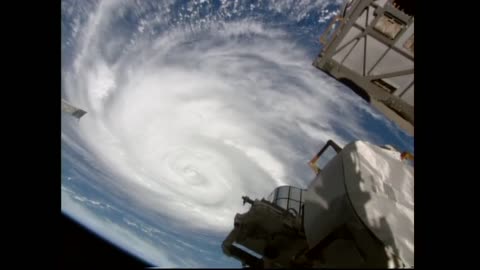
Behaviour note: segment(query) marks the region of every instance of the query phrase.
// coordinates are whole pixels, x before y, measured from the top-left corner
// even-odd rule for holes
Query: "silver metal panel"
[[[356,23],[364,29],[369,25],[371,24],[375,17],[374,13],[375,9],[373,6],[368,6],[357,19],[356,22]],[[368,18],[367,16],[368,13]]]
[[[407,41],[414,33],[414,23],[412,22],[408,27],[407,29],[401,36],[397,41],[394,46],[399,49],[412,56],[414,56],[413,52],[410,50],[404,47],[404,45]]]
[[[389,118],[406,130],[409,134],[413,135],[413,94],[408,93],[406,100],[399,98],[409,84],[407,77],[398,77],[413,74],[414,66],[414,55],[412,54],[414,42],[413,27],[413,17],[402,12],[391,4],[384,4],[389,1],[378,1],[364,0],[352,2],[351,10],[344,18],[342,27],[337,28],[329,40],[324,40],[325,45],[319,55],[313,63],[314,66],[328,73],[333,77],[343,81],[350,81],[354,86],[364,90],[373,103],[382,107],[381,111]],[[399,24],[401,30],[394,40],[374,29],[380,17],[386,14],[390,16],[389,20],[383,21],[384,25],[378,30],[391,34],[400,29],[394,25]],[[367,8],[369,25],[364,32],[360,27],[365,16],[363,13]],[[366,42],[358,40],[367,35]],[[366,47],[363,53],[359,53],[362,47]]]
[[[390,39],[393,40],[400,34],[404,26],[404,24],[402,24],[394,20],[389,16],[385,15],[385,13],[379,17],[374,26],[374,29],[381,33]]]
[[[374,7],[370,6],[368,8],[368,15],[369,13],[368,20],[368,25],[370,25],[374,19],[375,17],[374,13],[375,9]]]
[[[412,106],[414,106],[414,85],[413,85],[401,96],[401,100],[402,99],[406,102]]]
[[[332,57],[332,59],[339,63],[341,63],[347,54],[348,54],[355,44],[355,42],[352,43],[348,45]]]
[[[377,0],[375,1],[373,2],[381,7],[384,7],[385,5],[388,1],[389,0]]]
[[[278,191],[278,198],[288,198],[289,192],[289,186],[283,186],[285,187],[280,187]]]
[[[66,101],[62,99],[61,100],[61,110],[75,117],[75,118],[80,119],[81,117],[87,113],[87,112],[72,105]]]
[[[357,36],[362,32],[361,30],[355,27],[351,27],[345,36],[335,50],[337,50],[337,48],[340,48],[348,42],[355,38]]]
[[[364,47],[365,37],[361,38],[350,54],[347,57],[344,62],[344,66],[361,75],[363,75],[364,53]]]
[[[380,58],[385,52],[388,48],[388,46],[387,46],[376,39],[370,36],[367,36],[367,49],[366,68],[367,72],[371,70],[373,66],[377,63]]]
[[[414,74],[408,74],[410,75],[406,75],[389,78],[384,79],[384,81],[397,88],[397,90],[395,90],[394,95],[399,95],[413,82],[414,78]]]
[[[287,209],[287,205],[288,199],[278,199],[276,204],[282,208]]]
[[[387,249],[408,264],[413,267],[414,243],[414,219],[413,215],[414,203],[414,191],[413,168],[400,160],[400,152],[388,150],[360,141],[345,146],[342,152],[346,188],[352,205],[357,215],[368,228],[386,245]]]
[[[356,24],[364,29],[366,29],[367,23],[367,15],[368,11],[367,9],[363,11],[361,15],[357,18],[356,23]]]
[[[290,199],[300,201],[301,194],[301,190],[297,188],[293,188],[293,186],[290,191]]]
[[[341,155],[336,155],[331,161],[316,177],[310,184],[307,190],[304,194],[305,198],[304,213],[304,226],[307,242],[310,248],[312,248],[346,220],[349,214],[346,196],[346,192],[344,182],[344,175]]]
[[[397,52],[393,50],[389,50],[389,51],[385,56],[379,63],[372,71],[370,75],[378,75],[400,71],[406,70],[414,68],[414,62],[404,57]]]
[[[291,208],[296,210],[297,212],[297,214],[300,210],[300,203],[295,201],[290,200],[289,203],[289,209]]]

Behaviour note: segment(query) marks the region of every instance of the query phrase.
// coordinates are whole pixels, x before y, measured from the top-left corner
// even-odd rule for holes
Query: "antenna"
[[[87,112],[83,110],[76,107],[65,100],[63,99],[61,99],[61,109],[62,111],[71,115],[77,119],[79,121],[81,117],[88,113]]]

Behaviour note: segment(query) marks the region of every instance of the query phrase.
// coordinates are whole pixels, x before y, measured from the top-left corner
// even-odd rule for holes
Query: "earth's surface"
[[[89,112],[79,120],[62,114],[62,212],[109,241],[150,264],[162,267],[240,267],[240,263],[223,256],[220,244],[233,226],[233,216],[248,209],[240,203],[242,194],[256,199],[266,196],[278,185],[292,185],[305,188],[314,176],[306,163],[329,138],[343,146],[353,140],[365,140],[377,144],[390,144],[401,150],[413,151],[413,139],[348,89],[311,65],[320,48],[317,39],[340,6],[340,1],[122,1],[79,1],[63,0],[62,5],[62,98]]]

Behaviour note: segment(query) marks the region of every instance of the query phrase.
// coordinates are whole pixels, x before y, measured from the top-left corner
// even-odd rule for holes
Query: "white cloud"
[[[133,3],[112,1],[101,5],[91,14],[88,23],[78,29],[76,58],[71,70],[64,70],[65,94],[69,100],[89,111],[75,129],[62,129],[62,139],[89,157],[96,166],[114,177],[102,179],[127,194],[129,201],[143,208],[170,218],[182,227],[223,233],[232,228],[234,215],[245,210],[239,198],[243,195],[258,198],[266,196],[279,184],[305,184],[310,178],[298,178],[308,170],[306,162],[317,149],[318,145],[331,138],[342,144],[347,142],[345,136],[336,131],[337,126],[347,127],[349,134],[366,140],[372,137],[360,124],[359,107],[367,114],[375,115],[374,111],[352,93],[339,90],[339,84],[311,66],[312,59],[283,30],[249,19],[226,23],[208,17],[201,25],[193,23],[180,25],[171,21],[170,3],[163,3],[157,14],[148,19],[142,17],[142,24],[159,31],[159,35],[149,36],[145,29],[133,28],[144,33],[126,38],[117,32],[110,34],[121,5]],[[151,258],[157,254],[142,254],[152,246],[114,224],[107,224],[66,200],[61,202],[71,205],[64,207],[68,213],[76,211],[78,218],[85,214],[96,228],[122,244],[127,244],[124,239],[131,239],[136,253]],[[315,7],[302,0],[296,14],[302,16]],[[286,12],[290,2],[275,1],[271,3],[277,11]],[[129,40],[134,46],[121,48],[122,40]],[[102,48],[108,48],[108,55],[119,55],[112,60],[104,54]],[[225,141],[235,142],[236,147],[226,146]],[[74,135],[83,139],[82,143],[74,142]],[[167,257],[168,251],[161,250],[160,256]],[[227,0],[225,6],[233,4]],[[88,177],[95,179],[93,173]]]
[[[310,66],[309,59],[282,31],[251,20],[228,23],[210,22],[209,28],[196,32],[183,27],[170,29],[166,34],[159,37],[152,47],[140,39],[141,49],[122,55],[109,67],[99,49],[104,44],[121,37],[104,33],[113,19],[108,5],[99,7],[98,14],[92,15],[92,22],[85,28],[75,73],[67,75],[67,95],[88,110],[90,115],[80,122],[79,130],[89,150],[93,152],[106,169],[119,176],[115,181],[126,190],[135,190],[145,195],[134,198],[145,206],[186,221],[196,220],[191,226],[215,228],[225,230],[230,227],[234,213],[239,209],[238,198],[245,194],[260,196],[268,194],[276,185],[296,176],[286,174],[283,168],[292,165],[281,163],[276,157],[288,156],[290,152],[273,153],[276,144],[284,144],[284,138],[277,136],[277,131],[296,138],[305,147],[309,143],[334,137],[341,142],[346,141],[333,129],[335,124],[348,126],[353,134],[365,132],[357,124],[358,119],[351,108],[356,100],[346,93],[337,91],[338,84]],[[242,153],[231,153],[220,143],[224,140],[233,140],[249,147]],[[324,130],[317,130],[305,124],[305,120],[323,124]],[[238,37],[246,34],[255,35],[255,39],[246,42]],[[297,152],[301,149],[292,144],[286,147],[288,151]],[[302,140],[302,131],[311,136],[310,140]],[[199,40],[195,37],[204,35],[211,38]],[[163,210],[156,209],[158,204],[164,205]],[[310,150],[304,157],[311,156]]]

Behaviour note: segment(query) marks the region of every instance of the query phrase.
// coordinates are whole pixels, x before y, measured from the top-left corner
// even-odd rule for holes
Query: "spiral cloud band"
[[[329,138],[343,144],[355,139],[364,139],[376,142],[384,142],[379,135],[368,131],[367,121],[390,132],[395,140],[409,148],[412,140],[364,102],[335,81],[311,66],[314,56],[289,28],[278,22],[258,16],[244,16],[257,10],[283,16],[290,22],[298,22],[315,10],[321,10],[318,26],[336,13],[325,11],[325,1],[275,1],[252,4],[248,1],[192,1],[184,4],[174,1],[130,1],[66,2],[62,8],[63,16],[70,18],[62,36],[62,96],[89,113],[77,123],[65,122],[62,128],[62,142],[84,153],[85,159],[109,177],[91,176],[90,185],[107,186],[102,192],[120,194],[124,201],[149,214],[149,226],[155,227],[153,214],[177,223],[179,229],[224,233],[231,229],[235,213],[244,211],[240,197],[245,194],[255,198],[265,197],[278,185],[293,185],[305,188],[312,176],[306,163]],[[159,257],[152,256],[151,261],[160,264]],[[66,199],[62,209],[68,212]],[[137,210],[136,217],[146,216]],[[319,29],[310,30],[319,35]]]

